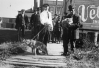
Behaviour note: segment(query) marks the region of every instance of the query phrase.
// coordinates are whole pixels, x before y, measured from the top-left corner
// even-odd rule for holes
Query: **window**
[[[14,21],[11,19],[9,19],[9,23],[12,23]]]

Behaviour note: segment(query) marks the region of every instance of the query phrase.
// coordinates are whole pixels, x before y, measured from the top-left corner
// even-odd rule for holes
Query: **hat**
[[[46,7],[50,5],[48,4],[43,4],[42,8],[43,7]]]
[[[25,10],[26,9],[22,9],[21,12],[24,12]]]
[[[39,11],[40,9],[40,7],[37,7],[36,11]]]
[[[69,11],[71,11],[75,8],[71,5],[68,6]]]

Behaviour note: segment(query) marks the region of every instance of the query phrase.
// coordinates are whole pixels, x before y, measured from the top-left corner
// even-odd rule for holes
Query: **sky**
[[[6,17],[15,18],[18,13],[18,11],[20,11],[22,9],[28,10],[27,9],[33,8],[34,4],[33,5],[34,1],[35,0],[0,0],[0,17]],[[54,1],[56,0],[52,0],[50,1]],[[59,0],[57,1],[61,1],[63,0]]]
[[[20,9],[25,9],[25,10],[29,9],[33,7],[33,2],[35,1],[31,0],[0,0],[0,17],[6,17],[15,18],[18,13],[18,11],[22,10]]]

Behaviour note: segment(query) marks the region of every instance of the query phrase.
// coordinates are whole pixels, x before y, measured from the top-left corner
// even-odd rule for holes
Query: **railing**
[[[89,29],[81,28],[79,29],[80,31],[80,37],[82,37],[82,40],[83,38],[85,45],[87,43],[89,45],[93,45],[98,46],[98,38],[99,30],[97,29]]]

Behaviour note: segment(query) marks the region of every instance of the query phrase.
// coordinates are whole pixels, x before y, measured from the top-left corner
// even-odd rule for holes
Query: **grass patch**
[[[13,55],[17,55],[23,53],[27,52],[26,51],[26,49],[27,45],[25,43],[19,42],[7,42],[0,44],[0,60],[4,60],[9,57]]]

